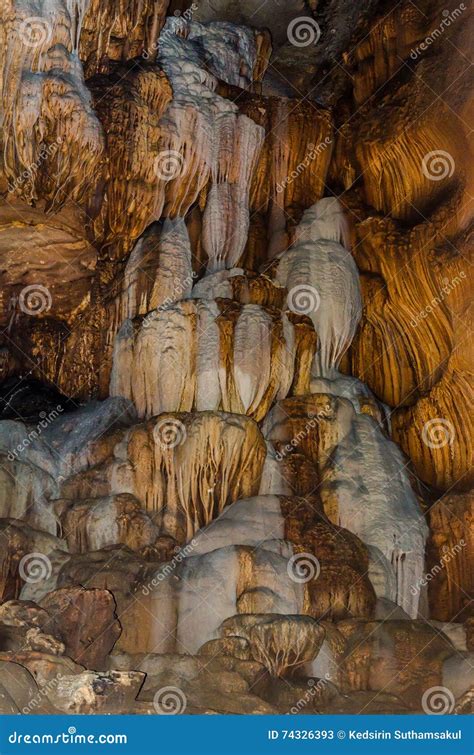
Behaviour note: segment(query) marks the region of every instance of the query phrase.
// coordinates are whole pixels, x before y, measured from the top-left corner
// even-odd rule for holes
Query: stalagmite
[[[413,618],[417,617],[420,594],[418,587],[424,570],[424,553],[428,529],[412,489],[405,469],[406,465],[398,448],[388,440],[373,419],[364,415],[357,415],[352,422],[351,430],[332,453],[323,472],[321,493],[326,513],[332,521],[354,532],[368,545],[377,547],[393,570],[396,580],[396,602]]]

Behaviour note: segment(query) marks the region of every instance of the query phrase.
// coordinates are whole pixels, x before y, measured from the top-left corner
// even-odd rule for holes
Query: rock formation
[[[274,14],[271,3],[173,0],[55,0],[40,4],[6,0],[0,11],[1,154],[0,169],[0,713],[225,713],[438,713],[431,693],[441,688],[443,712],[468,713],[473,693],[472,363],[469,334],[472,168],[468,61],[471,9],[431,0],[398,3],[286,2]]]

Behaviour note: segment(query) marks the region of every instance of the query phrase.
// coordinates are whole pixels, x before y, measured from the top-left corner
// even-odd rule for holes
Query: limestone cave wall
[[[474,625],[471,275],[472,241],[472,6],[452,0],[289,1],[211,0],[4,0],[0,28],[1,147],[0,154],[0,713],[414,713],[470,712],[473,696]]]

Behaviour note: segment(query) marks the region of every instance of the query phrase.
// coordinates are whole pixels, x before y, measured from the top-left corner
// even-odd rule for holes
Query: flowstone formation
[[[468,328],[470,231],[469,90],[467,55],[471,11],[432,0],[352,3],[252,2],[157,0],[55,0],[37,4],[5,0],[0,28],[2,146],[0,168],[1,341],[0,346],[0,713],[221,713],[466,713],[472,702],[474,646],[471,431],[472,381]]]

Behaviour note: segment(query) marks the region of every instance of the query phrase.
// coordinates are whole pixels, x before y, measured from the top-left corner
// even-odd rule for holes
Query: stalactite
[[[278,313],[255,304],[240,305],[226,300],[191,299],[148,314],[143,318],[125,322],[116,340],[110,394],[133,399],[140,417],[148,417],[163,411],[190,411],[194,408],[231,411],[261,419],[275,400],[288,395],[291,389],[297,394],[309,389],[309,368],[315,345],[315,335],[306,319]]]
[[[265,444],[255,422],[247,417],[219,412],[205,412],[162,414],[143,424],[134,425],[131,429],[106,435],[99,441],[93,442],[88,454],[87,468],[69,477],[61,484],[60,497],[76,501],[130,492],[139,500],[159,529],[160,534],[169,536],[182,543],[191,538],[198,529],[211,521],[230,503],[240,497],[257,493],[266,452]]]
[[[58,210],[69,198],[80,202],[98,181],[97,167],[103,150],[103,139],[100,126],[92,107],[90,94],[84,83],[82,68],[73,47],[79,40],[80,27],[76,29],[67,9],[73,10],[74,3],[63,4],[60,0],[45,5],[40,15],[28,12],[27,8],[13,6],[0,38],[0,47],[3,53],[2,90],[2,110],[4,163],[3,170],[11,188],[11,193],[34,205],[40,197],[44,199],[49,210]],[[28,25],[32,16],[35,21],[41,44],[28,44],[28,35],[33,33]]]
[[[320,347],[315,357],[313,372],[314,376],[333,377],[343,355],[351,343],[361,316],[361,298],[357,268],[351,255],[338,241],[347,241],[346,221],[336,201],[322,200],[306,212],[296,232],[296,239],[292,246],[280,256],[275,279],[288,290],[288,304],[293,311],[305,313],[311,318],[320,341]]]
[[[210,178],[212,183],[208,195],[203,218],[203,246],[209,258],[209,270],[214,271],[224,267],[235,267],[244,250],[248,230],[250,178],[264,137],[263,129],[246,116],[239,114],[237,106],[216,94],[217,77],[231,84],[242,84],[242,70],[248,71],[244,81],[250,82],[255,60],[255,47],[252,33],[247,29],[229,24],[213,24],[205,27],[194,22],[169,18],[159,40],[159,59],[173,87],[173,100],[164,118],[163,154],[172,155],[173,168],[167,177],[165,211],[172,214],[184,214]],[[203,50],[210,49],[215,44],[224,45],[226,53],[220,56],[215,50],[207,60],[207,71],[201,59]],[[184,57],[186,66],[181,65]]]

